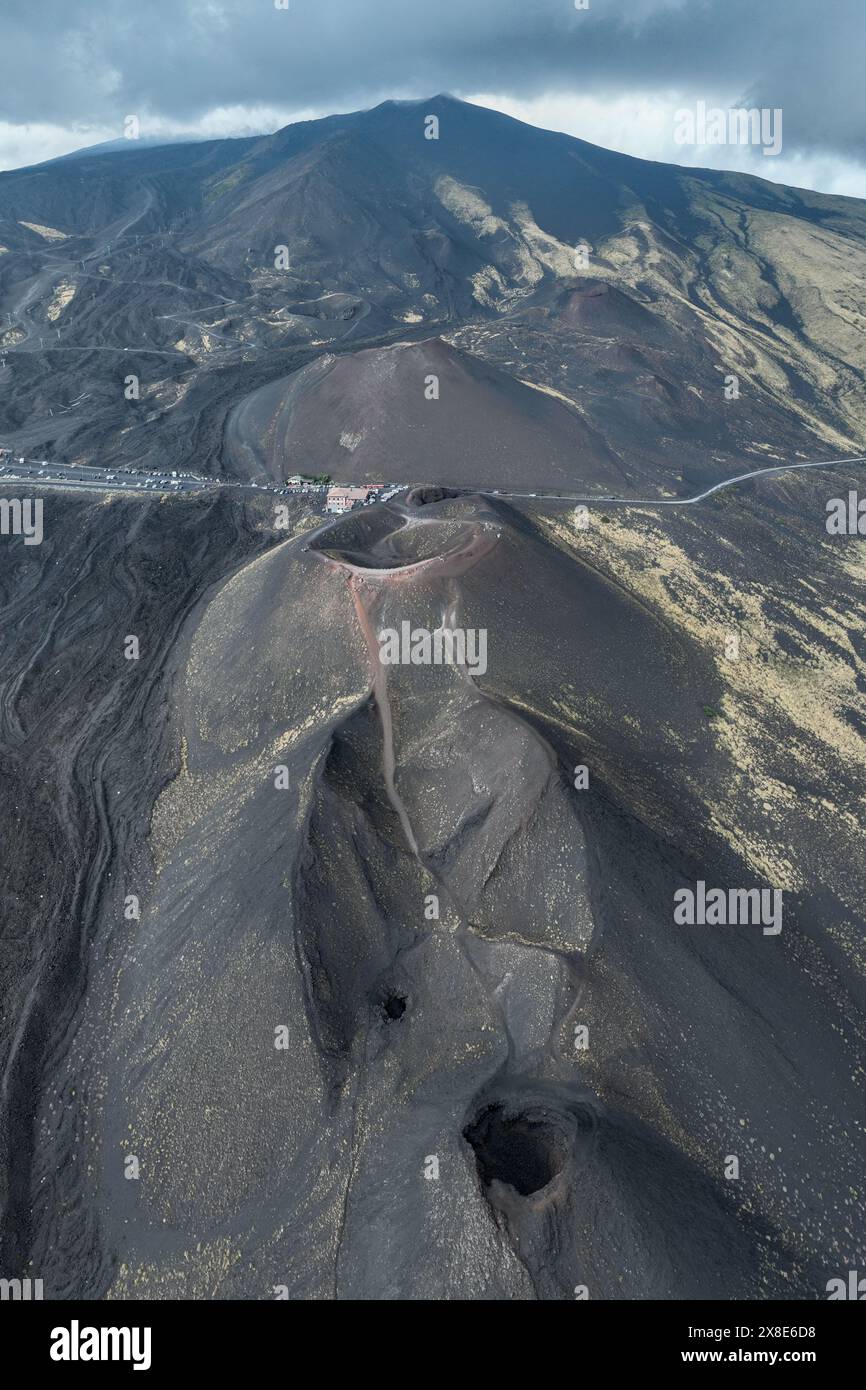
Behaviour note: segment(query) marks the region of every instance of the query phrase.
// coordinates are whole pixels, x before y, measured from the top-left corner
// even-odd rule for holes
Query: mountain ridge
[[[743,462],[760,456],[815,458],[824,450],[860,452],[865,431],[866,203],[793,190],[749,176],[688,169],[634,159],[445,95],[292,124],[271,135],[107,153],[0,175],[0,343],[18,404],[0,396],[0,438],[49,456],[117,464],[158,454],[186,463],[177,427],[195,398],[208,443],[196,471],[221,473],[231,468],[224,441],[225,420],[271,365],[270,380],[285,379],[319,353],[390,343],[407,334],[448,339],[461,351],[571,402],[611,455],[628,458],[636,489],[671,493],[741,471]],[[97,352],[89,416],[78,418],[75,386],[87,353]],[[145,381],[146,410],[112,396],[121,367]],[[417,481],[460,483],[460,476],[439,477],[432,442]],[[351,482],[351,460],[337,448],[327,470]],[[425,121],[438,116],[439,139],[425,139]],[[738,405],[723,394],[732,380],[740,392]],[[583,483],[577,447],[573,485]],[[462,482],[476,487],[468,460]],[[52,345],[53,366],[38,355]]]

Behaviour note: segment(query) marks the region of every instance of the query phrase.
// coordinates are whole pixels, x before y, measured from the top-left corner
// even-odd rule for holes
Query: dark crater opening
[[[473,528],[464,517],[438,516],[421,520],[415,516],[386,507],[354,512],[328,526],[309,542],[309,549],[320,552],[331,559],[360,569],[399,570],[449,554],[474,536]]]
[[[425,484],[412,489],[406,498],[406,505],[417,508],[443,501],[458,498],[463,495],[460,491],[439,485]]]
[[[496,1180],[511,1186],[521,1195],[528,1196],[542,1190],[563,1170],[568,1154],[567,1138],[560,1126],[543,1109],[529,1109],[510,1115],[499,1105],[489,1105],[463,1130],[464,1137],[473,1149],[480,1178],[487,1188]]]
[[[407,1002],[406,997],[396,993],[390,993],[383,1000],[381,1004],[382,1012],[386,1020],[390,1022],[399,1020],[405,1014]]]

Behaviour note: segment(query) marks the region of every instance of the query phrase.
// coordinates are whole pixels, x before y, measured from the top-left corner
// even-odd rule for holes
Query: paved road
[[[296,490],[275,484],[206,478],[192,474],[173,476],[117,469],[113,472],[91,465],[74,466],[16,456],[0,446],[0,481],[20,482],[33,481],[44,487],[79,488],[100,491],[145,491],[168,495],[228,488],[243,491],[260,491],[278,496],[296,495]],[[721,481],[694,496],[677,498],[637,498],[606,495],[546,494],[497,490],[492,495],[506,498],[572,502],[582,504],[663,507],[678,507],[694,505],[726,489],[759,477],[803,470],[866,463],[866,454],[852,457],[765,466]],[[324,493],[324,487],[310,487],[307,492]]]
[[[62,489],[82,489],[103,492],[151,492],[161,495],[208,491],[213,491],[219,488],[231,488],[246,491],[266,491],[278,495],[291,495],[293,490],[275,485],[265,485],[232,480],[213,480],[190,474],[175,477],[138,471],[108,470],[94,466],[75,466],[2,454],[0,458],[0,485],[6,480],[13,482],[35,482],[41,487],[54,487]]]
[[[751,479],[772,474],[792,472],[804,469],[821,468],[866,462],[866,455],[817,461],[792,463],[762,467],[718,482],[702,492],[689,497],[669,498],[631,498],[603,495],[585,496],[581,495],[540,493],[523,493],[499,491],[493,495],[515,498],[530,498],[542,501],[565,501],[586,504],[595,503],[641,506],[661,506],[678,507],[696,504],[721,491]]]

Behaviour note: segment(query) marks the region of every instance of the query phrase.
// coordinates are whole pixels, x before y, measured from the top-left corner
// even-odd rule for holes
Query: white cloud
[[[746,173],[775,182],[830,194],[866,198],[866,165],[829,153],[782,153],[775,157],[764,157],[759,150],[733,145],[681,146],[674,141],[675,114],[680,108],[694,108],[694,96],[681,92],[612,97],[558,94],[523,100],[487,91],[466,98],[542,128],[564,132],[597,145],[640,158],[699,168],[714,168]],[[734,93],[725,100],[714,100],[711,104],[726,109],[741,106],[742,100]]]
[[[294,121],[309,120],[326,113],[312,110],[294,111],[270,106],[216,107],[199,119],[191,122],[184,122],[146,115],[140,118],[140,137],[170,141],[187,139],[197,140],[268,134]],[[48,123],[14,124],[0,121],[0,171],[13,169],[51,159],[94,145],[118,140],[124,134],[122,126],[84,126],[72,129]]]
[[[118,132],[102,127],[84,127],[74,130],[48,123],[16,124],[0,121],[0,170],[12,169],[58,157],[88,145],[115,138]]]

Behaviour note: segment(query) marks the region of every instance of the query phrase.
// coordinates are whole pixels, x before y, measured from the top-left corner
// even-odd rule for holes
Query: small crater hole
[[[528,1196],[545,1188],[563,1169],[567,1155],[567,1142],[565,1134],[543,1111],[530,1111],[508,1115],[500,1105],[490,1105],[464,1131],[464,1136],[474,1151],[479,1175],[486,1188],[496,1180],[511,1186],[521,1195]]]

